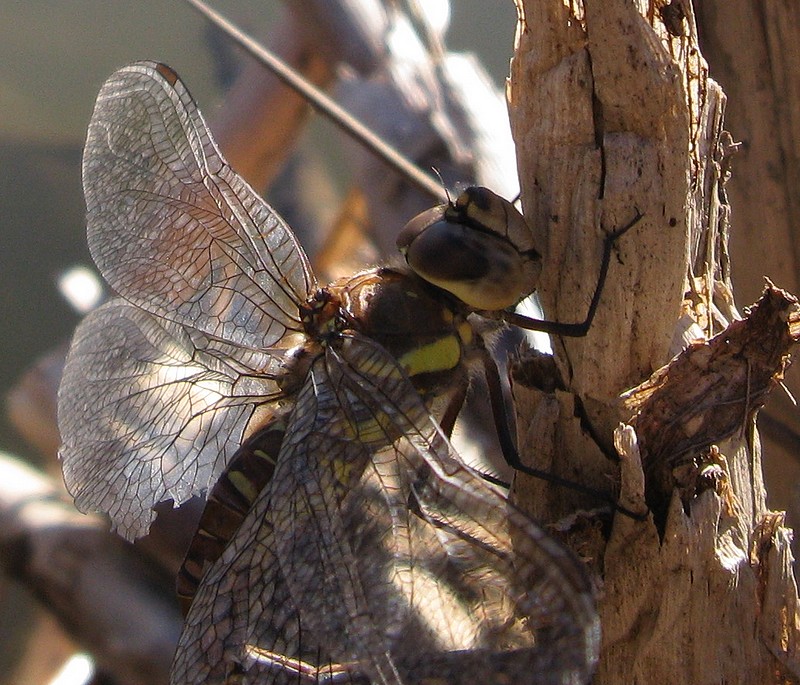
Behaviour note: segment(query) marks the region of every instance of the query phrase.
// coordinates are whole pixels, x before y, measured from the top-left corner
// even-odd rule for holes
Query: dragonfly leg
[[[608,272],[612,250],[617,240],[640,221],[643,214],[636,209],[636,216],[626,225],[606,235],[604,242],[604,249],[596,287],[585,318],[581,323],[566,323],[541,319],[537,319],[506,310],[499,312],[479,311],[479,315],[489,318],[500,319],[508,323],[524,329],[539,331],[553,335],[557,335],[569,337],[583,337],[588,333],[596,313],[605,283]]]
[[[456,421],[464,406],[468,389],[468,381],[466,377],[464,379],[460,379],[447,403],[443,413],[439,421],[440,426],[447,437],[451,439]]]
[[[505,407],[505,400],[497,364],[486,349],[481,346],[476,353],[481,361],[489,392],[489,399],[498,438],[504,458],[509,465],[515,470],[568,489],[582,493],[609,504],[614,510],[636,520],[645,520],[646,514],[634,512],[618,504],[614,498],[605,493],[590,487],[560,477],[552,473],[525,465],[521,459],[511,432],[510,423]],[[482,476],[489,482],[500,485],[508,485],[488,474]]]

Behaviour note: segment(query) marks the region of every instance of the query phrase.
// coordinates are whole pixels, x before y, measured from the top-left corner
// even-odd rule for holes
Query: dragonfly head
[[[463,191],[455,201],[426,210],[409,221],[398,236],[397,245],[412,270],[423,279],[449,292],[474,309],[496,311],[512,306],[534,290],[541,270],[541,255],[533,249],[521,250],[514,239],[518,236],[530,236],[530,232],[522,216],[511,203],[484,187],[470,187]]]

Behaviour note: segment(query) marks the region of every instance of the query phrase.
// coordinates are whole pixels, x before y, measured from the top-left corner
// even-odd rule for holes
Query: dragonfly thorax
[[[411,273],[387,267],[381,267],[359,273],[329,286],[333,296],[341,302],[341,326],[354,329],[385,347],[415,382],[427,386],[439,382],[437,376],[448,375],[461,363],[465,349],[473,343],[473,333],[461,305]]]

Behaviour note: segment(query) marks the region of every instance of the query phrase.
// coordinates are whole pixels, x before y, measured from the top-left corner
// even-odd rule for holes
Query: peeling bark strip
[[[652,508],[663,511],[674,488],[685,484],[672,471],[676,467],[691,461],[697,467],[703,451],[740,431],[745,433],[755,412],[764,405],[768,395],[783,378],[790,361],[789,352],[800,338],[800,315],[796,298],[768,283],[762,296],[745,319],[733,322],[726,330],[709,340],[694,343],[643,383],[621,396],[626,407],[636,413],[628,423],[635,428],[645,468],[647,501]]]

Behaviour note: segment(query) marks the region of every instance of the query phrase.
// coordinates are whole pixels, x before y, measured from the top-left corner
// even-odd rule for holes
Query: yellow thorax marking
[[[397,359],[400,364],[411,377],[425,373],[446,371],[455,368],[461,360],[461,344],[458,337],[454,335],[450,335],[410,350]]]

